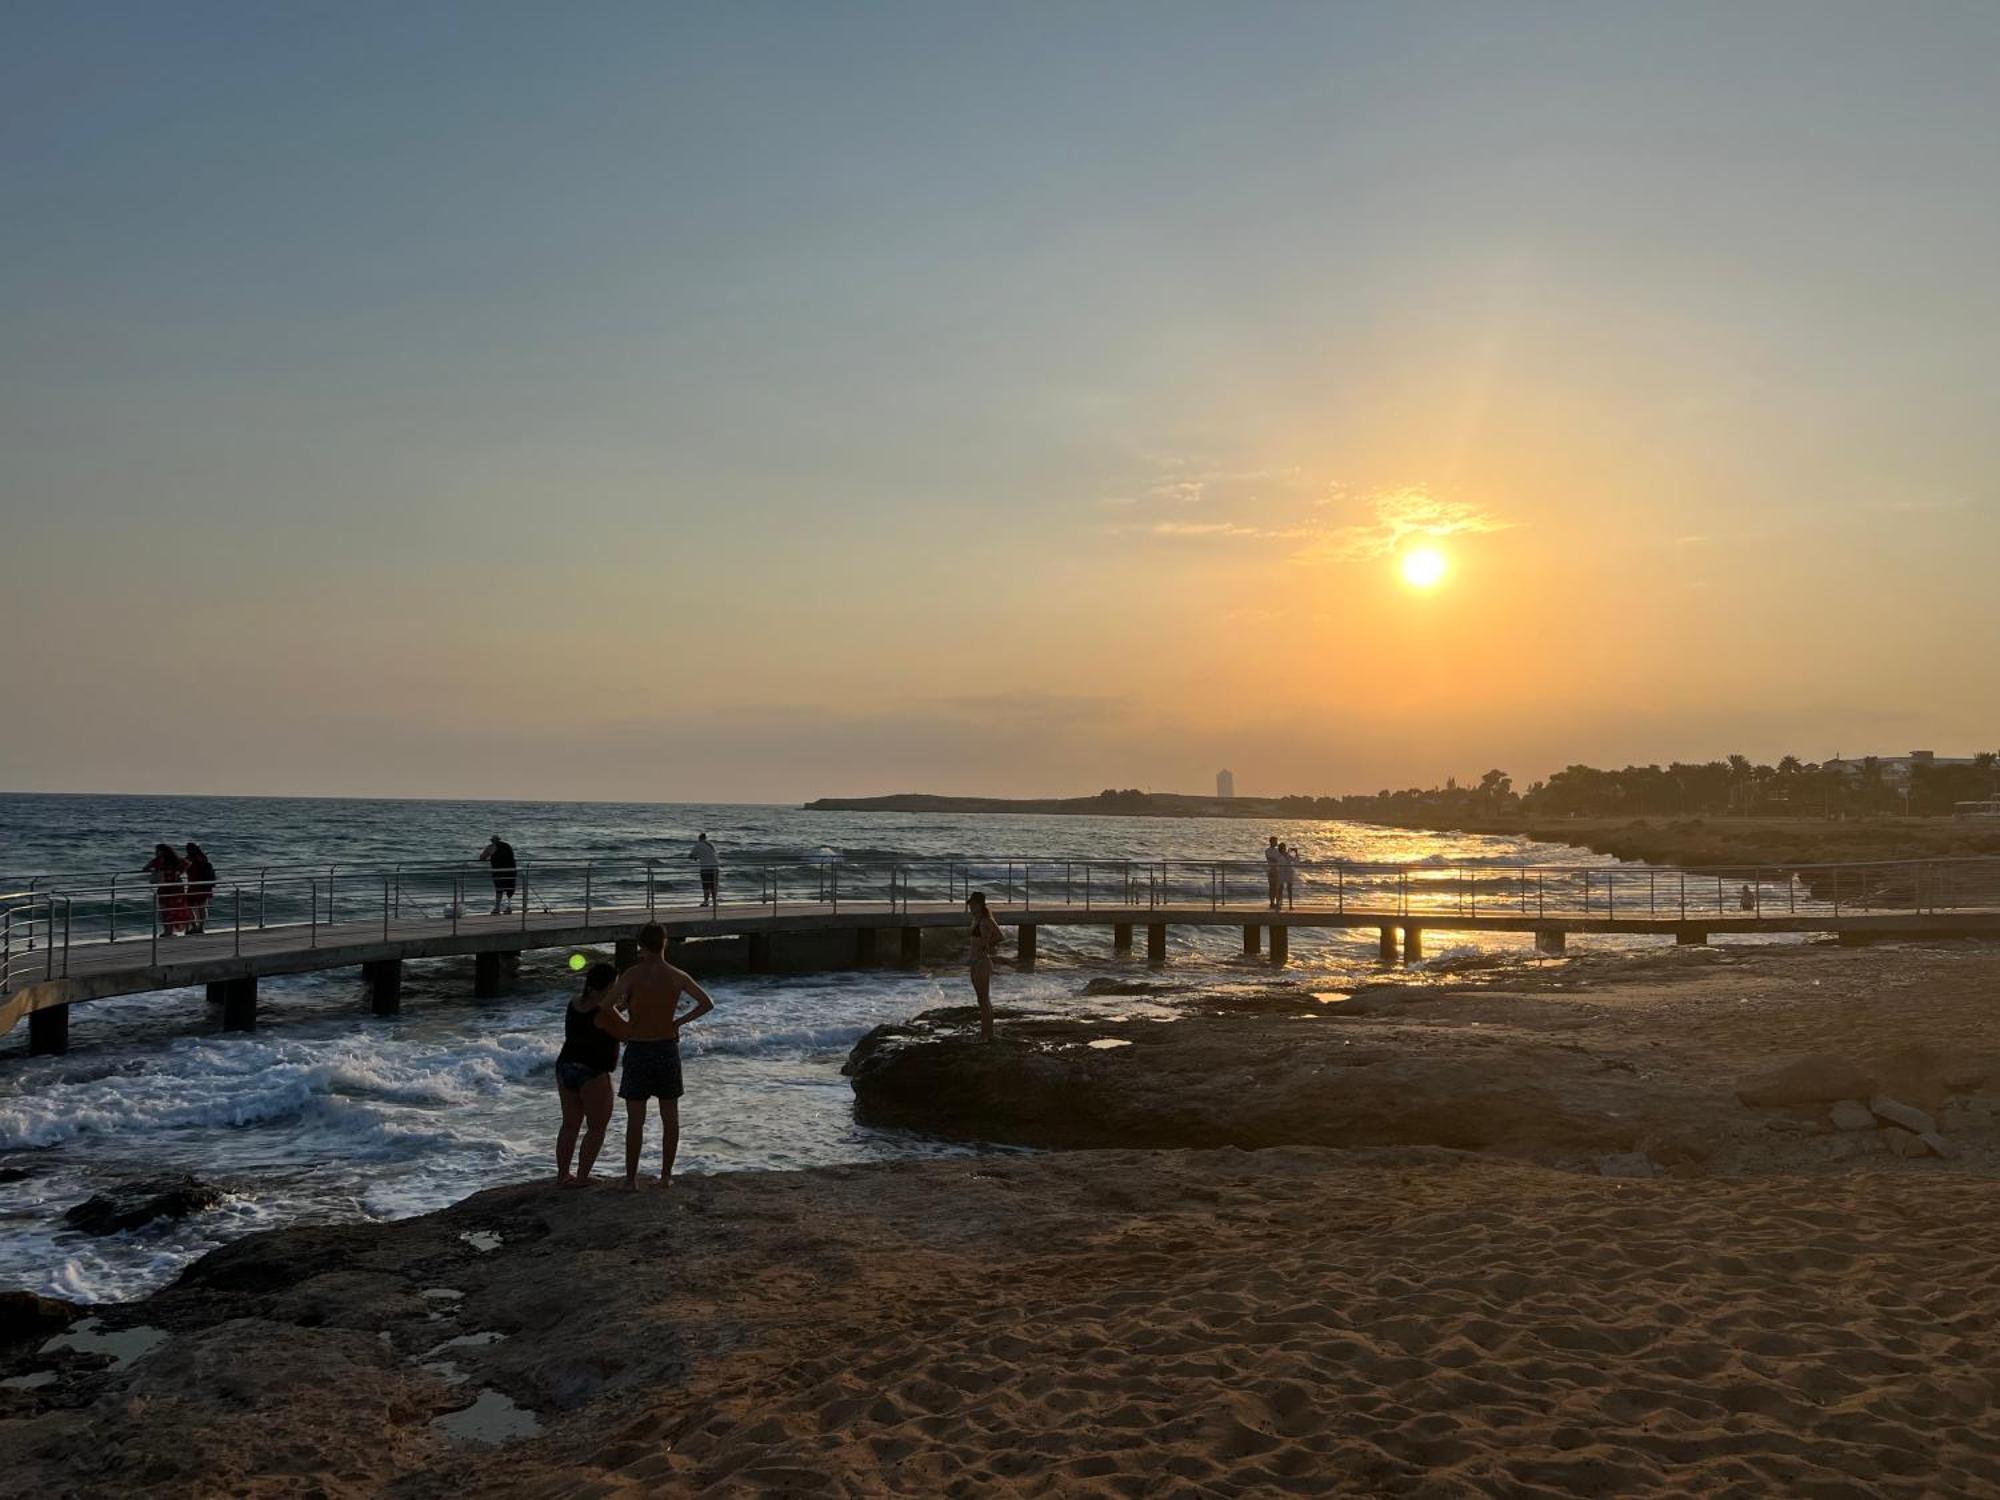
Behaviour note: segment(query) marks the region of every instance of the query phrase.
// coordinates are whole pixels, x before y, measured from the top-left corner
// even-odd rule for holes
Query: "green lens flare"
[[[580,953],[572,954],[568,962],[572,971],[582,971],[588,966],[588,958]]]

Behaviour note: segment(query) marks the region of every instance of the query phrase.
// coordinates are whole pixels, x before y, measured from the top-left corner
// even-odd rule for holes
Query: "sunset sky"
[[[1226,764],[1244,793],[1364,791],[1505,767],[1522,783],[1566,762],[1987,750],[2000,744],[2000,6],[1791,4],[182,5],[12,3],[0,17],[0,789],[768,800],[893,791],[1075,795],[1111,785],[1201,791]],[[1448,562],[1435,588],[1405,583],[1400,554],[1424,544]]]

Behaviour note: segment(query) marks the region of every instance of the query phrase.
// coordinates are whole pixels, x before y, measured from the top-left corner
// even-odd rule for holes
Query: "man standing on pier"
[[[1270,909],[1275,910],[1281,908],[1285,855],[1276,835],[1270,835],[1264,857],[1267,861],[1268,903]]]
[[[517,862],[514,848],[497,833],[492,834],[488,844],[478,857],[480,861],[490,863],[494,891],[494,901],[491,914],[500,915],[504,910],[511,912],[517,877]]]
[[[665,934],[659,923],[647,923],[638,933],[639,959],[611,987],[599,1024],[625,1043],[619,1094],[627,1106],[625,1187],[637,1189],[648,1099],[659,1099],[662,1131],[662,1168],[657,1186],[667,1187],[677,1153],[679,1137],[678,1102],[684,1091],[678,1040],[680,1029],[714,1009],[711,997],[692,977],[664,960]],[[693,998],[692,1008],[680,1013],[679,1002],[683,993]]]
[[[698,862],[703,895],[701,904],[704,908],[719,905],[718,887],[719,883],[719,855],[705,831],[700,834],[688,857]]]

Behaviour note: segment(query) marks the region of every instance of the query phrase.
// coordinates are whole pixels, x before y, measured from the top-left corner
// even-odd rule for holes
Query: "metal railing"
[[[99,963],[108,949],[147,965],[239,954],[252,934],[284,928],[303,948],[459,932],[639,921],[656,914],[706,914],[710,921],[801,908],[880,910],[888,915],[960,903],[976,888],[998,909],[1228,910],[1251,922],[1271,907],[1271,871],[1264,861],[994,858],[837,861],[805,859],[729,863],[717,873],[715,901],[707,901],[697,869],[680,860],[522,862],[511,873],[475,863],[407,863],[389,867],[263,868],[204,893],[123,871],[109,877],[41,877],[0,898],[0,991],[69,974],[73,962]],[[1455,918],[1715,920],[2000,908],[2000,858],[1965,858],[1776,868],[1692,869],[1630,865],[1297,863],[1282,880],[1278,901],[1287,910],[1440,922]]]

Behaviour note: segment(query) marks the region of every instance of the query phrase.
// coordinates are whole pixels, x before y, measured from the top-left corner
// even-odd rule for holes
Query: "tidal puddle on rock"
[[[459,1441],[496,1445],[534,1436],[539,1432],[539,1420],[534,1412],[518,1405],[501,1392],[490,1388],[482,1390],[470,1406],[433,1419],[431,1426]]]
[[[42,1345],[40,1353],[49,1353],[64,1349],[110,1356],[113,1368],[117,1368],[152,1351],[169,1338],[165,1331],[156,1327],[140,1326],[114,1331],[103,1330],[98,1319],[93,1317],[84,1319]]]
[[[36,1371],[27,1374],[4,1379],[0,1379],[0,1388],[24,1390],[32,1390],[51,1384],[56,1378],[55,1371]]]
[[[459,1238],[480,1253],[486,1253],[498,1249],[503,1242],[502,1236],[493,1231],[470,1231],[461,1233]]]
[[[426,1352],[427,1356],[437,1355],[443,1351],[456,1348],[474,1348],[487,1347],[508,1337],[501,1331],[487,1330],[461,1335],[442,1341]]]
[[[1105,1050],[1126,1047],[1132,1045],[1128,1039],[1116,1038],[1103,1038],[1094,1040],[1086,1044],[1091,1049]]]

